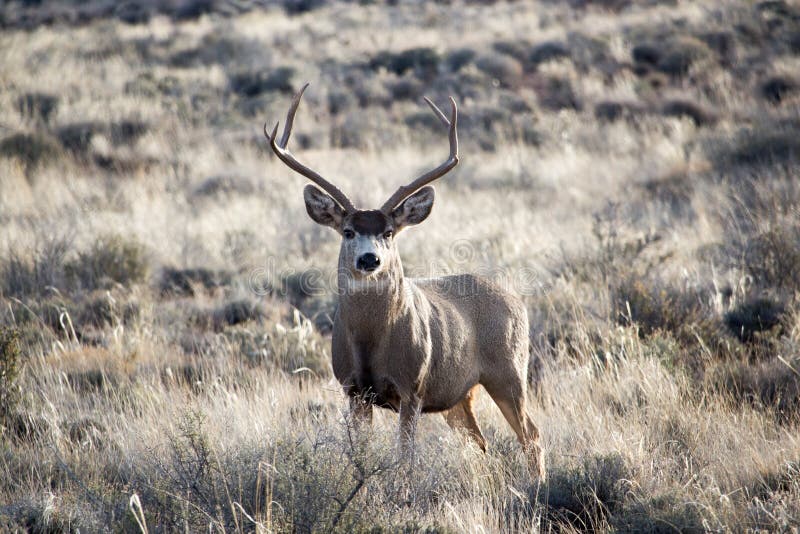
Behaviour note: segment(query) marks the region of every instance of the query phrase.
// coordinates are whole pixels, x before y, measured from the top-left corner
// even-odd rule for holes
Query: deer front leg
[[[399,417],[399,440],[401,452],[405,458],[413,458],[416,425],[420,415],[421,403],[421,399],[415,395],[410,398],[400,402]]]

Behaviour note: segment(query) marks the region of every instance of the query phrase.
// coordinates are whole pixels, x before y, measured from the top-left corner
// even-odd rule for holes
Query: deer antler
[[[456,166],[459,160],[458,151],[457,126],[457,107],[454,99],[450,96],[450,101],[452,108],[452,115],[449,121],[442,112],[431,100],[426,97],[425,100],[430,107],[443,124],[449,127],[449,133],[450,153],[448,159],[438,167],[422,175],[409,184],[401,187],[387,200],[381,208],[381,211],[387,214],[408,197],[427,184],[439,178]]]
[[[304,92],[309,85],[307,82],[295,96],[289,110],[281,139],[277,141],[277,132],[279,123],[276,124],[271,134],[267,131],[267,124],[264,125],[264,133],[273,151],[279,159],[296,172],[306,177],[319,186],[333,198],[348,213],[356,212],[356,208],[343,192],[316,172],[297,161],[286,147],[290,137],[296,112]]]

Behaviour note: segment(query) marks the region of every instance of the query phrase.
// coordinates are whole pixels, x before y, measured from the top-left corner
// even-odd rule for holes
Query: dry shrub
[[[144,282],[148,272],[148,263],[144,246],[136,240],[128,239],[118,235],[108,235],[98,239],[89,250],[78,253],[77,258],[67,262],[64,267],[67,278],[77,287],[89,290],[109,288],[117,284],[125,286],[130,286]]]
[[[594,111],[595,118],[599,121],[604,122],[611,122],[623,119],[626,120],[631,120],[635,119],[644,113],[644,108],[641,104],[631,101],[623,101],[606,100],[598,102],[595,106]]]
[[[773,412],[779,420],[786,422],[797,422],[800,411],[800,358],[795,357],[791,359],[774,358],[766,361],[752,363],[740,362],[723,363],[709,370],[706,380],[708,386],[711,391],[729,398],[737,405],[747,403]]]
[[[706,44],[699,40],[688,36],[679,36],[668,40],[664,45],[657,63],[657,69],[667,74],[673,76],[683,76],[687,74],[692,66],[702,61],[711,57],[712,53]]]
[[[740,166],[777,165],[791,165],[797,163],[800,159],[800,122],[792,120],[766,122],[755,127],[742,129],[733,139],[727,139],[719,140],[716,145],[711,147],[711,155],[716,167],[723,169],[735,168]]]
[[[282,5],[288,14],[295,15],[306,13],[325,6],[326,2],[323,0],[283,0]]]
[[[696,177],[687,172],[678,171],[642,183],[641,188],[646,195],[673,216],[693,220],[695,215],[695,211],[692,202],[695,192]]]
[[[0,157],[17,160],[28,174],[42,166],[54,163],[62,156],[62,151],[54,139],[44,134],[37,134],[17,133],[0,140]]]
[[[97,448],[109,446],[107,438],[108,430],[102,423],[88,417],[67,423],[63,425],[65,434],[73,446],[84,447]]]
[[[662,49],[655,44],[647,42],[645,43],[641,43],[633,46],[631,52],[633,61],[638,64],[642,65],[656,66],[662,57]]]
[[[675,492],[649,497],[639,497],[634,499],[625,506],[623,512],[614,517],[611,522],[615,532],[626,533],[636,533],[665,534],[677,532],[689,534],[700,534],[708,531],[707,523],[702,514],[702,509],[700,505],[680,498]]]
[[[724,318],[726,326],[743,342],[751,343],[775,337],[780,335],[780,327],[786,308],[785,303],[778,299],[763,296],[745,301],[726,313]]]
[[[412,77],[403,77],[398,79],[387,81],[386,86],[394,101],[407,100],[416,101],[420,99],[423,94],[423,87],[421,83]]]
[[[729,30],[714,30],[700,33],[697,37],[709,47],[725,65],[730,65],[736,60],[737,52],[737,45],[735,33]]]
[[[520,82],[523,73],[522,67],[518,61],[513,58],[506,55],[496,53],[481,55],[475,62],[477,68],[492,80],[502,87],[507,88],[512,88],[517,87]]]
[[[46,123],[50,121],[51,116],[57,111],[60,99],[55,95],[39,92],[31,92],[20,95],[17,100],[17,109],[22,116],[33,120],[40,120]]]
[[[268,70],[252,71],[233,74],[230,78],[230,86],[232,91],[240,96],[251,97],[261,95],[262,93],[273,92],[291,93],[295,90],[295,86],[293,82],[296,72],[294,68],[283,66]]]
[[[692,120],[698,126],[705,126],[714,124],[716,120],[715,114],[697,103],[687,100],[676,99],[667,101],[662,105],[661,110],[662,115],[670,117],[686,117]]]
[[[357,98],[349,91],[335,89],[331,89],[328,94],[327,98],[328,110],[333,115],[338,115],[351,110],[357,105]]]
[[[228,301],[224,305],[214,312],[215,320],[217,324],[235,325],[252,321],[261,321],[265,316],[264,312],[260,303],[247,298]]]
[[[181,269],[170,267],[166,267],[160,272],[159,287],[162,296],[172,295],[195,296],[203,292],[212,292],[230,285],[233,278],[231,272],[201,268],[195,268]]]
[[[177,68],[190,68],[217,64],[227,66],[234,63],[247,64],[254,60],[263,56],[263,45],[256,40],[222,34],[214,31],[204,36],[197,47],[179,51],[171,55],[167,60],[168,64]]]
[[[539,103],[543,108],[553,111],[559,111],[565,109],[580,111],[582,108],[582,102],[574,90],[571,83],[568,79],[559,77],[548,77],[535,87],[538,97]]]
[[[106,123],[94,121],[73,123],[61,127],[55,132],[64,149],[78,156],[84,156],[89,153],[94,136],[105,136],[116,146],[135,144],[137,140],[149,130],[149,125],[141,120],[130,119],[116,122]]]
[[[551,469],[548,475],[547,487],[540,494],[540,498],[547,507],[546,512],[552,521],[569,525],[582,531],[594,531],[601,530],[607,526],[609,517],[619,513],[622,509],[632,480],[632,472],[622,456],[617,454],[587,456],[579,466]]]
[[[17,381],[22,363],[19,338],[19,334],[16,330],[0,327],[0,427],[5,427],[13,413],[15,413],[20,396],[20,387]]]
[[[558,41],[548,41],[536,45],[531,48],[527,60],[527,64],[530,68],[535,69],[541,64],[550,61],[570,58],[571,54],[570,50],[566,44]]]
[[[217,176],[212,176],[204,180],[193,190],[191,194],[193,198],[210,197],[217,201],[221,197],[238,195],[243,196],[251,195],[256,192],[253,183],[245,177],[232,175],[221,175]]]
[[[473,49],[467,48],[459,48],[448,53],[445,58],[444,62],[450,72],[457,72],[473,62],[477,55],[477,54]]]
[[[616,318],[620,324],[636,326],[640,336],[645,339],[664,338],[676,340],[681,350],[665,352],[664,356],[670,360],[666,362],[670,367],[687,370],[691,376],[701,376],[704,367],[712,360],[729,360],[742,352],[740,345],[726,333],[722,321],[706,303],[711,297],[702,291],[679,289],[656,281],[633,277],[621,279],[618,284],[610,286]]]
[[[530,51],[530,42],[524,39],[519,39],[517,40],[503,40],[492,42],[492,48],[498,53],[509,56],[522,64],[526,64]]]
[[[752,528],[770,532],[784,532],[791,531],[795,522],[795,511],[800,504],[800,463],[796,461],[788,461],[776,468],[763,473],[762,477],[748,488],[749,493],[755,496],[750,502],[745,510],[747,519]]]
[[[692,67],[696,64],[712,57],[713,53],[706,43],[693,37],[685,35],[674,35],[672,36],[663,36],[660,40],[656,40],[652,37],[633,46],[632,51],[632,58],[635,64],[636,71],[642,75],[652,68],[672,77],[681,77],[687,75]]]
[[[13,442],[19,444],[34,444],[48,437],[51,430],[51,426],[47,419],[25,410],[17,410],[9,414],[3,423],[2,432],[3,437],[9,439]]]
[[[787,290],[790,294],[800,290],[800,226],[775,226],[769,230],[748,239],[744,244],[743,255],[744,267],[747,273],[752,276],[757,287],[770,289]]]
[[[46,240],[37,247],[29,258],[16,251],[9,251],[5,259],[0,261],[0,287],[4,296],[20,297],[43,294],[48,291],[49,287],[62,287],[66,286],[65,261],[72,244],[67,239],[61,238],[53,238]]]
[[[220,448],[215,445],[205,415],[191,409],[184,413],[164,444],[152,448],[146,461],[122,468],[111,466],[139,496],[150,523],[176,529],[201,530],[211,526],[224,531],[237,531],[237,525],[252,524],[241,512],[274,532],[385,532],[439,532],[434,515],[444,498],[457,502],[480,490],[469,483],[458,470],[458,462],[463,460],[459,454],[447,454],[438,447],[421,447],[419,453],[425,457],[425,464],[413,467],[397,459],[390,437],[377,436],[362,440],[348,423],[296,433],[277,430],[268,441],[251,440],[231,448]],[[487,472],[486,485],[498,484]]]
[[[222,335],[230,351],[249,365],[291,373],[310,371],[314,376],[327,377],[331,374],[329,349],[329,342],[314,327],[313,323],[295,311],[292,324],[273,323],[266,328],[262,325],[239,325],[224,329]]]
[[[386,51],[380,52],[374,56],[369,60],[368,65],[371,69],[376,70],[384,69],[397,75],[401,76],[410,71],[417,77],[423,80],[430,80],[437,74],[439,65],[441,58],[436,50],[426,47],[418,47],[409,49],[396,53]]]
[[[764,80],[759,86],[758,91],[762,98],[774,105],[779,105],[788,98],[800,93],[800,82],[796,77],[789,75],[775,75]]]
[[[141,310],[139,305],[136,301],[128,300],[124,294],[119,293],[115,295],[108,291],[97,290],[91,293],[74,305],[76,311],[73,315],[77,327],[85,325],[100,328],[118,325],[129,325],[139,318]]]

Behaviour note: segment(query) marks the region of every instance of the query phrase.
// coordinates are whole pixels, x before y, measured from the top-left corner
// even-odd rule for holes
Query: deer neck
[[[363,339],[367,341],[376,341],[385,335],[407,308],[409,297],[409,282],[403,275],[403,270],[398,258],[382,276],[372,279],[354,279],[348,270],[340,268],[338,281],[340,314],[348,330],[355,339]]]

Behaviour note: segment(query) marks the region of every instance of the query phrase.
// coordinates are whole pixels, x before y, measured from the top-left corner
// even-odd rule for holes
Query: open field
[[[798,531],[800,522],[800,3],[783,1],[407,2],[10,2],[0,12],[0,530],[42,532],[260,532]],[[424,95],[443,106],[449,94],[458,100],[461,164],[437,185],[437,202],[428,220],[398,237],[406,272],[420,277],[462,272],[484,273],[520,293],[531,317],[533,416],[541,431],[549,472],[546,484],[532,485],[513,433],[485,393],[478,401],[478,419],[490,445],[485,455],[435,415],[422,417],[416,466],[397,461],[395,414],[380,412],[369,436],[356,436],[348,420],[346,400],[330,371],[330,333],[339,237],[306,216],[300,178],[269,153],[261,128],[282,119],[292,94],[309,80],[290,145],[299,158],[339,185],[360,206],[377,206],[402,183],[439,163],[447,154],[446,134],[421,100]]]

